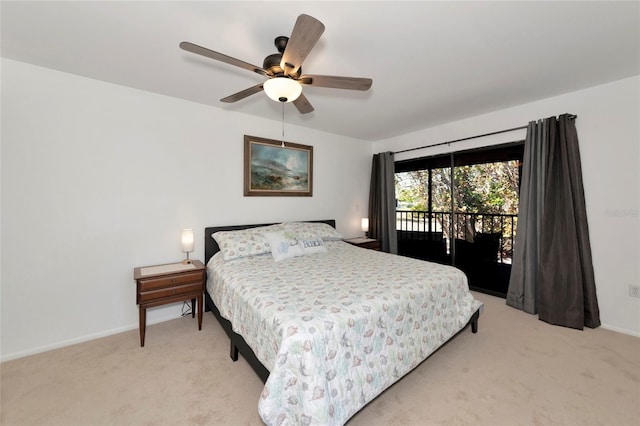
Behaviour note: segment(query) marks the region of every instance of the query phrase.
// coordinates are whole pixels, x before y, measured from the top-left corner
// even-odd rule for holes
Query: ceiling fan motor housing
[[[284,36],[279,36],[273,41],[279,53],[274,54],[267,56],[264,60],[263,64],[263,68],[268,72],[275,77],[280,77],[285,75],[284,71],[281,67],[282,55],[286,47],[289,38]],[[295,73],[287,75],[292,79],[297,80],[300,76],[302,72],[301,66]]]

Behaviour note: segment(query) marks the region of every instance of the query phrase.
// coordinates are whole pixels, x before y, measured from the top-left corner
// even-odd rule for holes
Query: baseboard
[[[96,333],[86,335],[34,348],[5,355],[0,357],[0,363],[37,354],[93,340],[128,331],[139,328],[139,324],[136,323]],[[175,319],[180,318],[180,315],[165,315],[161,317],[153,319],[148,319],[147,326]]]
[[[606,324],[602,323],[601,326],[604,330],[605,329],[613,331],[632,336],[636,337],[640,337],[640,332],[627,329]]]

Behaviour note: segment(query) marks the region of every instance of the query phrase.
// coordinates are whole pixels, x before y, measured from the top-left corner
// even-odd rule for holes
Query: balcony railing
[[[456,250],[460,247],[461,253],[465,243],[495,247],[498,253],[492,253],[491,258],[495,254],[493,261],[510,264],[512,259],[517,223],[517,215],[509,214],[455,212],[454,239],[457,243]],[[447,255],[451,255],[451,212],[437,212],[396,210],[396,228],[398,232],[398,240],[400,244],[404,241],[444,241]]]

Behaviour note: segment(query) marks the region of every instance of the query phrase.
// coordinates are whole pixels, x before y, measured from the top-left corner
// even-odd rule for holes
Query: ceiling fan
[[[301,114],[311,113],[314,109],[302,92],[302,85],[364,91],[368,90],[372,84],[372,79],[351,77],[303,74],[301,65],[324,31],[325,27],[320,21],[308,15],[301,14],[297,19],[290,37],[280,36],[275,38],[275,45],[279,53],[270,55],[264,58],[263,68],[189,42],[180,42],[180,48],[186,51],[197,54],[254,72],[268,78],[265,82],[256,85],[221,99],[221,102],[232,103],[264,90],[271,99],[281,102],[292,102]]]

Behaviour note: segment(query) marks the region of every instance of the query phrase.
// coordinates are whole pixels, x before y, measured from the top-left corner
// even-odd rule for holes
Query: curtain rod
[[[402,153],[427,148],[439,146],[446,145],[453,143],[464,141],[473,139],[483,137],[509,132],[517,130],[525,129],[529,126],[528,125],[517,127],[501,130],[489,133],[478,135],[468,137],[445,142],[413,148],[397,151],[394,152],[394,154]],[[568,114],[568,119],[572,120],[578,117],[574,114]]]

